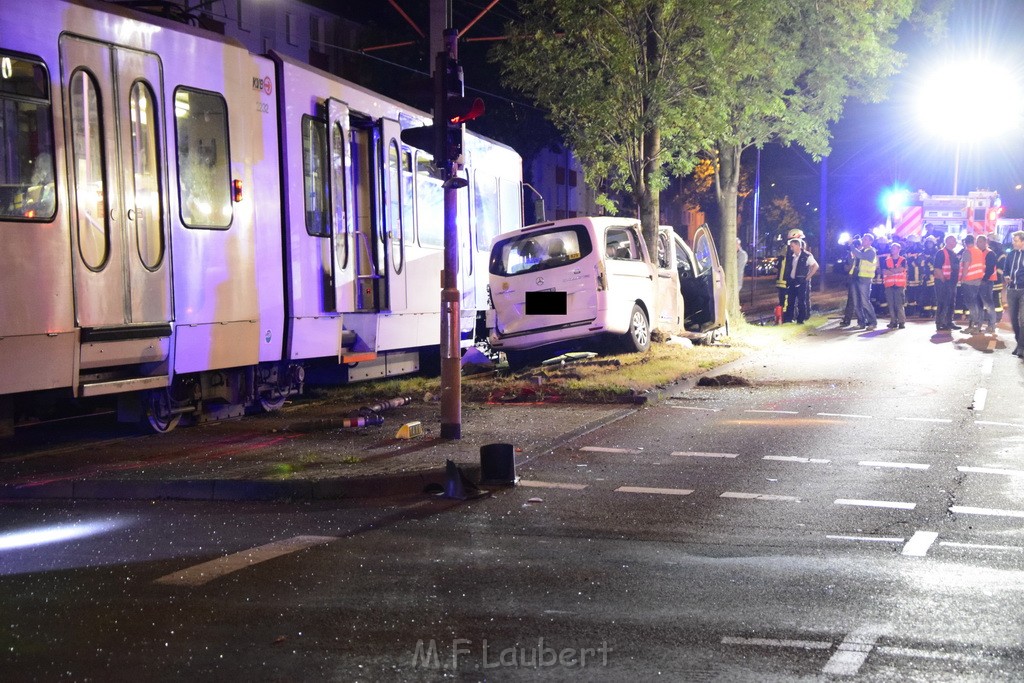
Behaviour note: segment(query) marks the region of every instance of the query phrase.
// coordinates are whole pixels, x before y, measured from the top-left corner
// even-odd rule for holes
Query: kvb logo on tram
[[[273,88],[271,79],[269,76],[263,77],[257,76],[252,78],[252,88],[258,90],[263,90],[267,95],[271,95]]]

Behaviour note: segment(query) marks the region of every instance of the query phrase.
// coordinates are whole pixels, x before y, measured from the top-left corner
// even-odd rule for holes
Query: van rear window
[[[496,243],[492,249],[489,270],[492,275],[505,276],[540,271],[569,264],[581,259],[592,253],[593,247],[589,233],[583,225],[573,225],[542,231],[520,233]]]

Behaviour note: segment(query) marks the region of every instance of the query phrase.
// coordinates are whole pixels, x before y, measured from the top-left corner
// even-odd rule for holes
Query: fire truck
[[[998,234],[1001,240],[1012,231],[1020,229],[1021,219],[1005,219],[1001,217],[1004,211],[998,192],[987,190],[972,191],[965,195],[930,195],[920,190],[911,196],[908,205],[893,217],[893,235],[905,239],[913,235],[923,237],[934,234],[940,238],[946,234],[962,235],[966,234],[979,235]]]

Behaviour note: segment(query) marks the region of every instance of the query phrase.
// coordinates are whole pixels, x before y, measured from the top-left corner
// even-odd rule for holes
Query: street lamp
[[[925,128],[934,135],[955,141],[953,196],[958,194],[961,149],[964,143],[972,143],[1006,134],[1021,124],[1022,102],[1016,76],[1004,65],[982,60],[962,60],[941,65],[922,84],[917,100],[918,118]]]

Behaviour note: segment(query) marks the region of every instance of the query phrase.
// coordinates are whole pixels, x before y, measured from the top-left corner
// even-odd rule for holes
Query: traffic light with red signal
[[[463,70],[457,60],[442,52],[437,55],[433,84],[434,96],[434,108],[432,125],[403,130],[401,134],[402,140],[411,146],[431,152],[437,166],[444,168],[446,181],[453,179],[464,164],[463,153],[463,142],[464,124],[481,116],[486,109],[483,100],[477,97],[465,97],[464,92]],[[465,182],[454,181],[450,187],[465,187]]]

